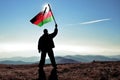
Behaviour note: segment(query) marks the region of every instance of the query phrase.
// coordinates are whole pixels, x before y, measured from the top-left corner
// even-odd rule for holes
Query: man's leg
[[[56,62],[55,61],[54,54],[52,49],[51,48],[48,52],[48,56],[49,56],[53,67],[56,68],[57,68]]]
[[[40,68],[44,68],[43,67],[45,63],[46,52],[42,51],[41,55],[41,59],[39,65]]]

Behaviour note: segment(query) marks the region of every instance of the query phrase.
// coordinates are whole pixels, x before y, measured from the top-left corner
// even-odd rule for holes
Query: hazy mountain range
[[[57,56],[55,57],[56,61],[58,64],[67,63],[71,63],[86,62],[92,62],[93,60],[98,61],[120,61],[120,55],[112,56],[107,56],[93,55],[66,55],[68,56],[64,56],[60,57],[62,56]],[[38,63],[40,58],[38,57],[14,57],[10,58],[1,58],[0,60],[0,64],[27,64]],[[46,59],[46,64],[49,64],[50,62],[50,60],[48,59]]]

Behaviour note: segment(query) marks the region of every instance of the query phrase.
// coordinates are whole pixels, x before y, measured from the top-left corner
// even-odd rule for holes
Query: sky
[[[55,27],[54,21],[50,22],[46,24],[42,27],[39,27],[35,25],[30,23],[30,20],[37,14],[41,11],[44,5],[48,3],[50,4],[57,23],[58,25],[58,31],[59,29],[58,35],[54,38],[55,46],[54,50],[55,52],[55,56],[76,55],[120,55],[120,8],[120,0],[68,0],[18,0],[0,0],[0,58],[2,58],[20,56],[28,57],[33,56],[37,56],[41,55],[39,54],[37,49],[38,41],[39,37],[43,34],[43,29],[47,28],[50,34],[54,31],[54,25]]]

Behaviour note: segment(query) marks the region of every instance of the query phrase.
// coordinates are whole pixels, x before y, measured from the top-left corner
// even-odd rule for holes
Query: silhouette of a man
[[[48,54],[48,55],[51,61],[53,67],[56,68],[57,68],[56,61],[55,63],[54,53],[52,48],[54,48],[55,47],[53,39],[57,34],[58,33],[57,24],[55,24],[55,28],[53,33],[49,34],[47,29],[44,29],[43,33],[44,31],[44,33],[40,38],[38,42],[38,48],[39,54],[41,51],[41,59],[39,65],[40,68],[44,68],[43,67],[45,63],[45,59],[47,52]]]

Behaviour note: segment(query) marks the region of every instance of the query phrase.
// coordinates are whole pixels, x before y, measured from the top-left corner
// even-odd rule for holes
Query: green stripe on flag
[[[37,25],[41,27],[45,24],[53,20],[53,16],[50,17],[44,20],[40,23]]]

